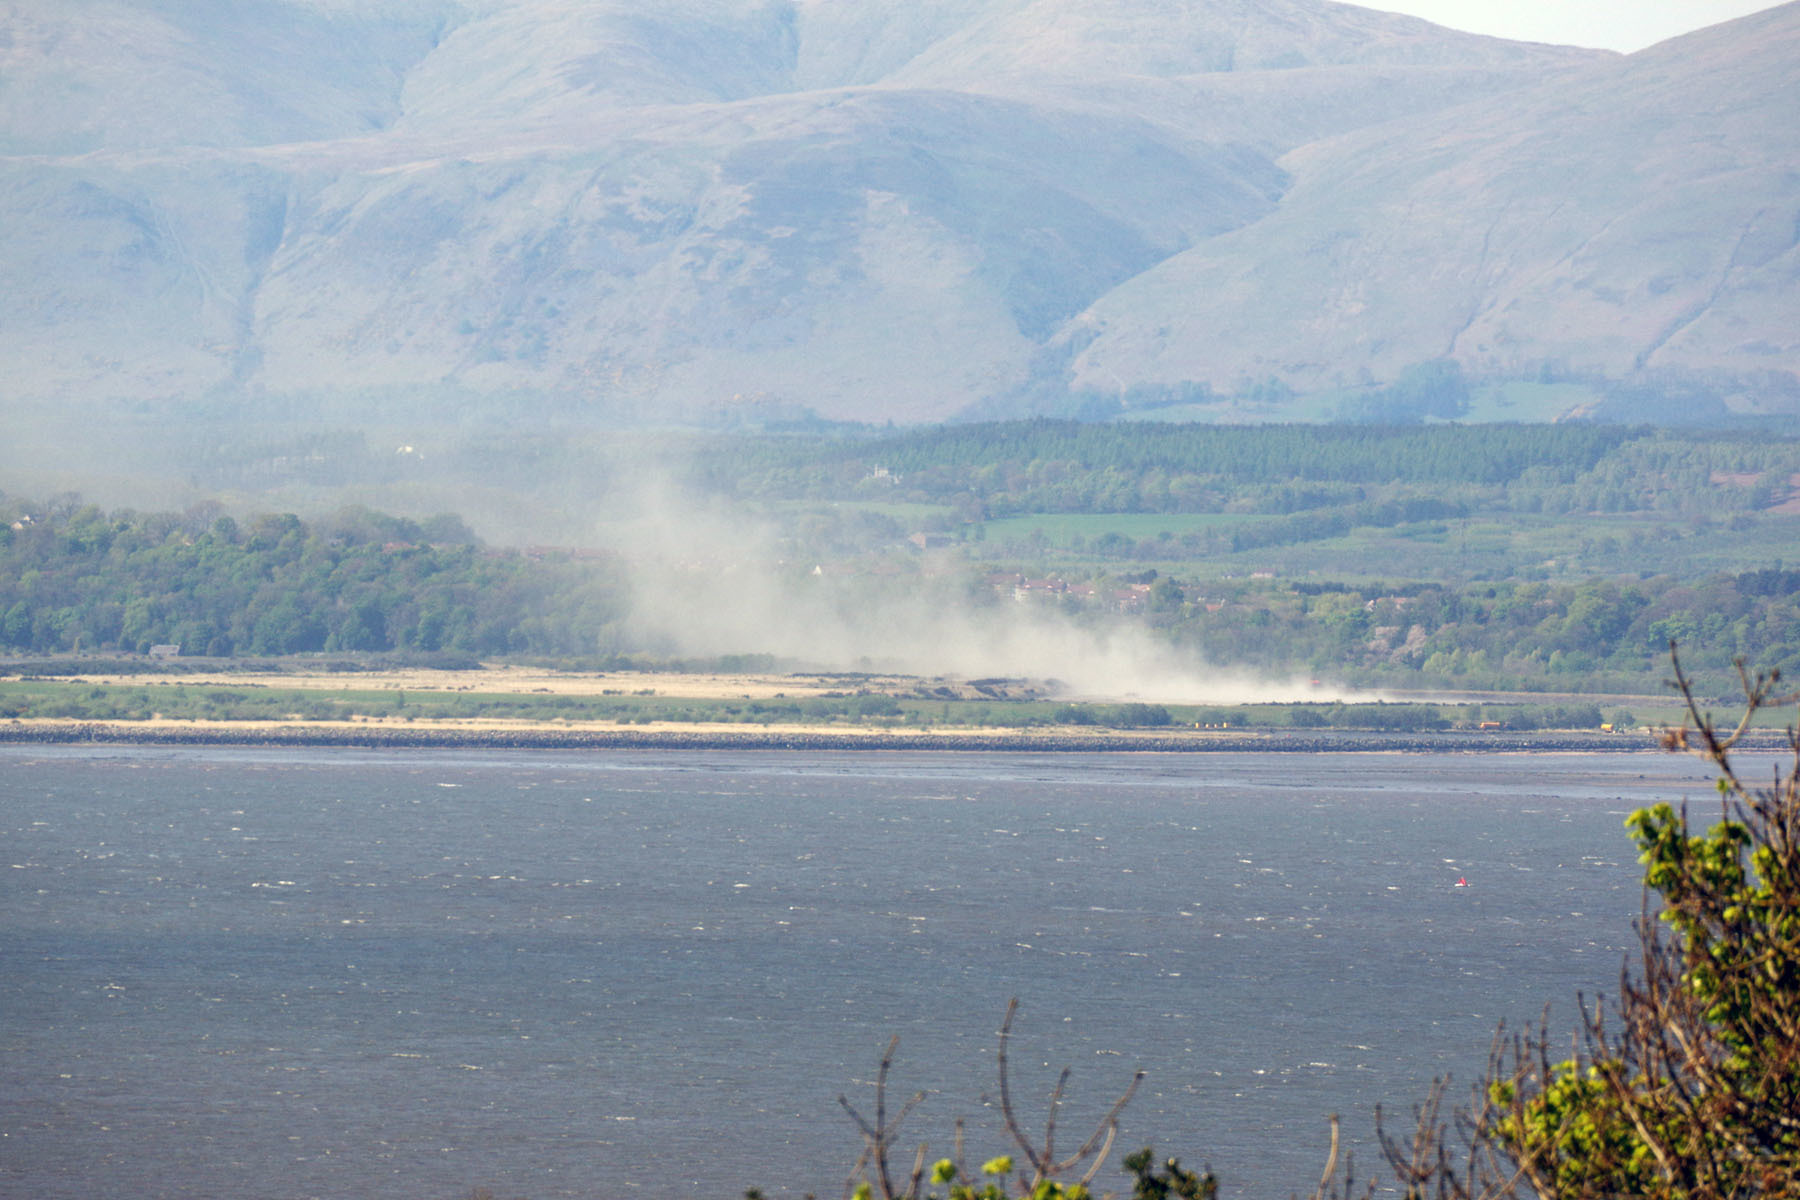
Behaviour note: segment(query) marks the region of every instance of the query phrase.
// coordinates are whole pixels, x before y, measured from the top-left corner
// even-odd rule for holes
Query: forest
[[[1447,504],[1480,502],[1512,511],[1684,511],[1755,510],[1792,486],[1789,477],[1800,465],[1800,443],[1762,433],[1694,434],[1635,427],[1573,424],[1436,426],[1294,425],[1237,427],[1035,420],[940,427],[860,438],[780,437],[709,439],[694,452],[695,474],[715,488],[744,497],[849,499],[860,495],[942,505],[970,495],[989,513],[1288,512],[1379,499],[1385,489],[1412,490]]]
[[[455,516],[418,522],[351,508],[309,523],[290,513],[257,515],[243,523],[207,504],[179,513],[103,512],[93,505],[9,505],[13,514],[0,531],[0,647],[37,652],[149,652],[156,646],[175,646],[180,654],[217,657],[395,650],[435,653],[569,655],[592,651],[594,634],[617,618],[620,574],[614,565],[588,555],[485,549]]]

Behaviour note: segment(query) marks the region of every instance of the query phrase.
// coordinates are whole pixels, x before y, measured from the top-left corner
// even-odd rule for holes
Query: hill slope
[[[0,331],[15,404],[135,400],[157,411],[320,416],[548,417],[631,424],[811,410],[836,418],[926,420],[1060,390],[1279,376],[1303,388],[1451,353],[1475,368],[1511,369],[1551,359],[1618,372],[1640,363],[1792,371],[1794,145],[1796,5],[1631,57],[1498,41],[1322,0],[688,0],[572,6],[547,0],[99,0],[64,8],[14,0],[0,6]]]
[[[1228,381],[1275,374],[1300,386],[1325,383],[1356,367],[1389,379],[1408,363],[1450,356],[1477,370],[1522,374],[1549,366],[1619,376],[1658,366],[1793,371],[1800,362],[1800,121],[1800,8],[1790,6],[1683,38],[1516,93],[1302,147],[1280,160],[1294,182],[1270,216],[1173,257],[1101,299],[1080,324],[1093,340],[1079,359],[1078,373],[1095,382],[1128,365],[1148,379]],[[1279,324],[1292,335],[1281,345],[1257,334]]]

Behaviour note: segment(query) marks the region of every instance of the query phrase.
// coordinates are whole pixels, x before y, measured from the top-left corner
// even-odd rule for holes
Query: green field
[[[1587,514],[1560,516],[1515,514],[1380,528],[1366,527],[1320,541],[1212,556],[1193,568],[1201,575],[1243,574],[1252,569],[1266,569],[1288,578],[1324,577],[1349,581],[1404,578],[1452,583],[1502,579],[1575,580],[1598,576],[1703,576],[1714,572],[1751,570],[1791,558],[1800,543],[1800,518],[1771,517],[1741,522],[1741,527],[1669,519],[1647,514]],[[1185,564],[1171,555],[1170,568]]]
[[[1588,385],[1571,383],[1536,383],[1512,381],[1472,388],[1468,411],[1461,419],[1468,423],[1501,422],[1549,422],[1558,420],[1574,410],[1601,400],[1603,394]]]

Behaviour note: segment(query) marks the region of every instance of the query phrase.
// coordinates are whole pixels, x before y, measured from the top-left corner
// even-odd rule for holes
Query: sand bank
[[[1351,731],[1275,731],[1051,729],[892,728],[877,726],[758,726],[675,723],[624,726],[580,722],[412,721],[397,720],[225,722],[159,720],[125,722],[39,719],[0,722],[0,743],[283,746],[302,747],[435,748],[888,751],[993,751],[1047,753],[1144,752],[1401,752],[1654,751],[1650,736],[1572,732],[1470,732],[1386,733]]]

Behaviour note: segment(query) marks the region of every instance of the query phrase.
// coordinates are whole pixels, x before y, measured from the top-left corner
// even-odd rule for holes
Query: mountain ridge
[[[1474,370],[1522,372],[1551,360],[1568,369],[1619,376],[1656,365],[1657,354],[1719,300],[1754,228],[1786,219],[1784,231],[1768,230],[1761,264],[1780,275],[1759,311],[1738,313],[1779,366],[1791,371],[1800,357],[1793,331],[1799,318],[1800,130],[1780,114],[1800,99],[1800,11],[1792,5],[1663,44],[1584,73],[1423,118],[1353,132],[1299,148],[1279,160],[1297,181],[1270,220],[1169,260],[1125,288],[1159,286],[1199,296],[1275,266],[1291,273],[1282,300],[1321,315],[1358,303],[1387,303],[1405,312],[1379,324],[1414,333],[1412,342],[1373,360],[1390,377],[1404,362],[1456,357]],[[1301,264],[1278,253],[1284,233],[1330,226],[1320,210],[1346,207],[1367,217],[1398,196],[1440,219],[1436,225],[1338,222],[1339,257],[1311,255]],[[1318,382],[1334,362],[1352,361],[1362,322],[1334,326],[1322,315],[1303,331],[1321,361],[1240,360],[1236,371]],[[1452,263],[1490,265],[1494,275],[1475,288],[1429,289],[1433,250]],[[1740,111],[1748,96],[1762,98],[1749,120],[1727,121],[1694,109],[1733,95]],[[1494,181],[1523,168],[1557,187],[1497,195]],[[1257,309],[1240,306],[1189,310],[1191,322],[1256,321]],[[1629,250],[1584,266],[1580,257],[1604,237],[1637,239]],[[1686,365],[1704,368],[1756,362],[1755,351],[1686,356]],[[1102,335],[1086,351],[1093,371],[1108,352]],[[1089,325],[1104,325],[1114,297],[1097,304]],[[1491,246],[1510,249],[1521,261],[1495,264]],[[1128,351],[1139,365],[1155,352],[1140,343]],[[1725,219],[1743,235],[1720,238],[1717,226]],[[1487,229],[1467,219],[1476,212],[1494,221]],[[1519,229],[1495,232],[1509,218]],[[1577,301],[1594,311],[1570,312]]]
[[[97,0],[57,27],[38,5],[0,8],[0,247],[0,335],[17,403],[235,407],[333,419],[360,412],[429,413],[437,389],[467,415],[528,409],[598,424],[728,419],[736,411],[812,411],[833,419],[930,421],[993,405],[1140,387],[1229,389],[1268,377],[1300,390],[1376,384],[1418,361],[1455,356],[1472,372],[1519,372],[1552,363],[1619,376],[1662,365],[1794,373],[1800,351],[1780,330],[1800,293],[1779,234],[1800,152],[1771,117],[1796,91],[1778,53],[1800,30],[1800,4],[1694,35],[1712,56],[1762,63],[1740,111],[1676,119],[1648,77],[1726,79],[1732,63],[1695,66],[1691,49],[1623,56],[1455,34],[1412,18],[1312,0],[945,0],[924,4],[672,0],[648,14],[621,3],[251,0],[243,5]],[[1674,133],[1653,177],[1665,221],[1688,220],[1668,244],[1707,261],[1763,253],[1763,267],[1722,274],[1704,313],[1674,326],[1697,303],[1686,273],[1645,304],[1668,330],[1560,330],[1493,315],[1536,299],[1514,276],[1535,262],[1528,232],[1496,221],[1482,249],[1452,216],[1470,194],[1498,213],[1588,187],[1576,232],[1602,221],[1634,159],[1619,150],[1604,181],[1582,162],[1612,131],[1661,124]],[[1743,205],[1679,169],[1683,155],[1723,139],[1769,228],[1715,245]],[[1391,222],[1411,193],[1430,196],[1436,216],[1408,236]],[[1407,290],[1407,274],[1443,247],[1442,287]],[[1655,279],[1671,272],[1654,245],[1626,245]],[[1556,107],[1570,96],[1604,111],[1584,124]],[[1537,165],[1502,153],[1508,144],[1549,146]],[[32,84],[79,103],[50,116]],[[132,60],[130,31],[164,57]]]

